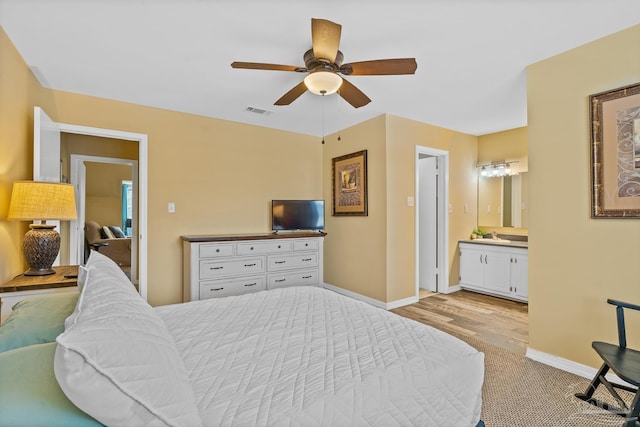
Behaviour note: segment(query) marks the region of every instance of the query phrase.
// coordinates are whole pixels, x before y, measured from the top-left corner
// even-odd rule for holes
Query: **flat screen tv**
[[[319,231],[324,229],[324,200],[272,200],[272,231],[287,231],[306,230]]]

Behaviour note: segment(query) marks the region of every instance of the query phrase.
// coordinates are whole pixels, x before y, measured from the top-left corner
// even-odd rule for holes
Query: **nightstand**
[[[43,276],[27,276],[20,274],[4,284],[0,285],[0,325],[10,313],[13,306],[18,302],[32,295],[47,294],[58,292],[78,292],[77,282],[78,266],[73,266],[57,266],[53,267],[56,273]]]

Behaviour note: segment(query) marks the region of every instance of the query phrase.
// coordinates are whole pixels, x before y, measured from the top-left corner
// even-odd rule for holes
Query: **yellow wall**
[[[485,164],[500,161],[517,161],[513,165],[513,170],[519,172],[528,170],[528,132],[527,127],[521,127],[500,132],[483,135],[478,137],[478,164]]]
[[[86,190],[85,217],[87,221],[94,221],[101,225],[110,225],[121,226],[122,206],[122,181],[132,179],[132,167],[127,165],[89,162],[85,162],[86,168]]]
[[[529,200],[529,346],[533,349],[592,366],[598,365],[598,358],[590,346],[592,340],[616,341],[614,308],[606,303],[607,297],[640,303],[640,283],[637,266],[640,255],[640,219],[591,219],[589,95],[640,82],[640,24],[628,29],[527,67],[530,177]],[[630,346],[640,347],[640,314],[632,313],[627,317]]]
[[[265,232],[270,230],[270,199],[319,198],[322,193],[321,168],[321,145],[318,138],[208,118],[62,92],[55,92],[55,110],[47,111],[53,119],[61,122],[144,133],[149,137],[148,260],[149,302],[156,305],[181,301],[181,252],[180,235],[191,234]],[[176,203],[176,213],[167,213],[167,202]]]
[[[449,216],[449,283],[457,286],[459,273],[458,240],[468,238],[476,223],[476,182],[475,165],[477,153],[477,137],[394,116],[384,115],[341,131],[339,142],[336,134],[327,137],[323,155],[324,196],[328,203],[331,199],[332,184],[331,163],[333,158],[365,149],[368,151],[369,213],[368,217],[331,217],[331,203],[327,204],[327,236],[325,240],[325,282],[385,302],[391,302],[415,296],[415,207],[407,207],[407,196],[415,196],[415,148],[421,146],[449,151],[449,196],[453,211]],[[464,213],[463,207],[466,202],[470,212]]]
[[[6,220],[12,184],[16,180],[32,179],[33,167],[33,105],[40,101],[41,87],[0,26],[0,221],[0,280],[5,281],[26,269],[26,264],[22,255],[22,243],[24,234],[28,231],[28,224],[24,222]]]
[[[415,207],[407,207],[407,196],[415,196],[415,148],[419,146],[449,151],[449,204],[452,210],[448,217],[449,225],[449,258],[447,264],[449,275],[449,285],[459,285],[459,259],[457,242],[462,239],[468,239],[470,233],[475,228],[477,212],[476,175],[477,137],[395,116],[387,116],[387,209],[388,221],[387,225],[388,287],[387,302],[415,296]],[[469,207],[468,212],[464,212],[465,203]]]
[[[324,264],[324,282],[382,301],[386,301],[387,286],[386,239],[387,214],[386,210],[387,198],[385,182],[386,176],[385,117],[380,116],[358,125],[342,130],[339,134],[341,141],[337,140],[338,133],[325,138],[322,164],[323,182],[326,216],[326,229],[328,233],[325,239]],[[367,149],[368,195],[368,216],[332,216],[332,158]]]

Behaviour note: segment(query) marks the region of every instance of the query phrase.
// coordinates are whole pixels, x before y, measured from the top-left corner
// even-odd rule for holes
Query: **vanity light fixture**
[[[517,161],[499,161],[497,162],[493,162],[489,164],[480,165],[476,166],[480,169],[480,175],[484,177],[502,177],[506,176],[519,175],[511,167],[512,164],[517,163]]]

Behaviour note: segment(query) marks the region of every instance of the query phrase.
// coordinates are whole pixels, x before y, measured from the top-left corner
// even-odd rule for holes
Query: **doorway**
[[[418,299],[421,289],[433,292],[447,292],[449,283],[448,270],[448,152],[423,146],[416,146],[415,159],[416,183],[416,206],[415,221],[416,237],[416,273],[415,294]]]
[[[129,159],[70,154],[70,182],[76,190],[78,218],[70,223],[70,234],[69,257],[71,265],[82,264],[85,256],[85,246],[84,225],[87,219],[88,176],[86,167],[93,164],[114,165],[127,168],[127,178],[131,181],[132,193],[131,214],[130,219],[131,235],[137,235],[138,223],[138,161]],[[138,285],[137,264],[138,249],[137,244],[137,239],[131,239],[131,264],[130,277],[133,284]],[[102,202],[106,200],[111,205],[117,206],[117,211],[122,212],[122,197],[115,203],[110,199],[103,197]],[[89,215],[89,219],[96,219],[95,216]],[[120,186],[115,191],[119,192]]]
[[[137,143],[138,151],[138,177],[139,181],[138,202],[138,227],[137,234],[133,235],[132,240],[136,240],[138,248],[137,252],[138,288],[141,296],[146,300],[147,296],[147,220],[148,210],[147,206],[148,184],[148,138],[146,134],[135,133],[110,129],[99,128],[54,122],[40,107],[34,107],[34,180],[51,181],[60,181],[62,177],[60,163],[60,133],[63,132],[109,139],[118,139]]]

